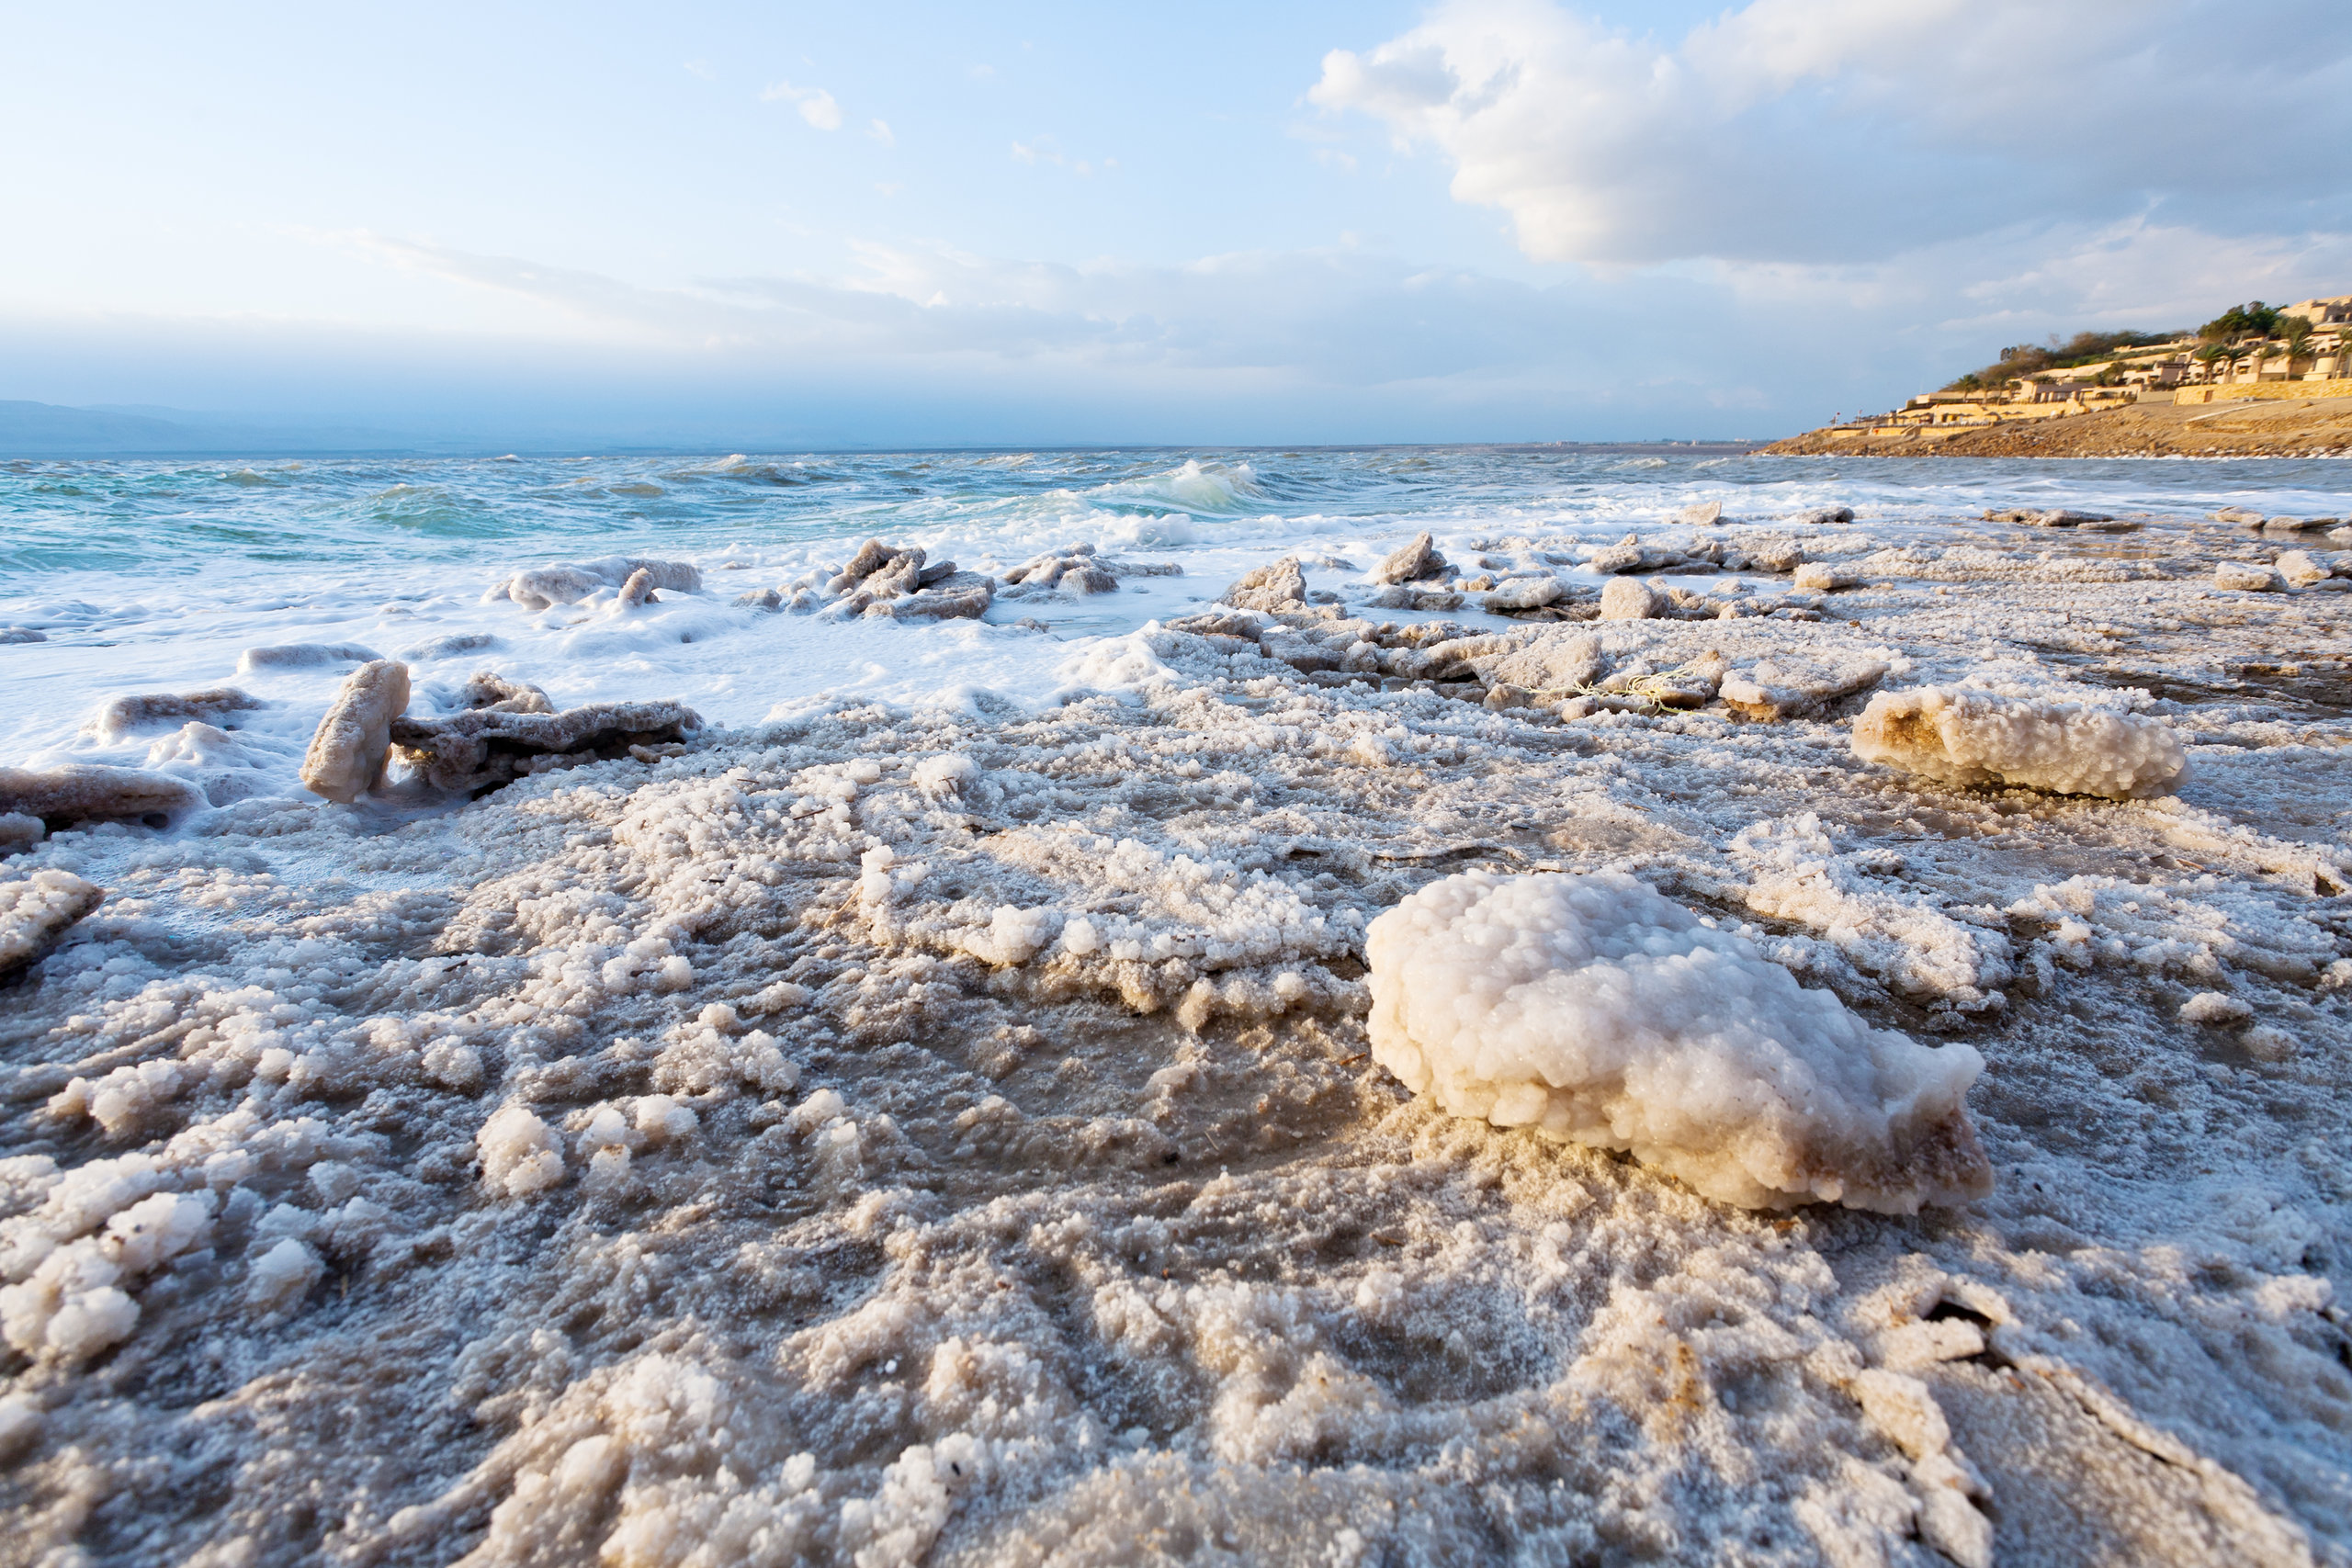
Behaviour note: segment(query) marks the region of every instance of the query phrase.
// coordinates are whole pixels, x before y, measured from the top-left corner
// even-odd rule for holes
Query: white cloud
[[[895,135],[888,124],[885,121],[877,118],[870,120],[869,134],[886,147],[895,147]]]
[[[2352,272],[2352,232],[2284,239],[2238,236],[2133,218],[2111,224],[2024,225],[1849,264],[1697,262],[1535,286],[1346,243],[1326,250],[1227,254],[1173,265],[1108,260],[1078,265],[989,257],[935,245],[852,243],[846,272],[710,278],[669,288],[367,234],[320,237],[404,270],[531,304],[502,310],[515,324],[566,322],[566,341],[707,363],[716,374],[790,362],[806,374],[902,374],[908,385],[1124,386],[1123,398],[1155,400],[1174,377],[1204,399],[1311,392],[1305,403],[1437,411],[1487,406],[1512,432],[1539,412],[1570,432],[1666,434],[1744,434],[1794,428],[1840,408],[1883,407],[1992,357],[2000,345],[2093,326],[2165,329],[2193,323],[2250,293],[2278,300],[2338,290]]]
[[[1669,42],[1617,29],[1546,0],[1453,0],[1419,27],[1364,53],[1334,50],[1308,97],[1323,109],[1363,112],[1385,125],[1401,148],[1432,147],[1454,164],[1453,196],[1508,212],[1525,253],[1540,260],[1640,265],[1684,259],[1830,263],[1884,258],[1917,246],[2037,220],[2117,221],[2162,203],[2176,219],[2244,224],[2249,207],[2273,214],[2271,228],[2345,226],[2352,209],[2346,176],[2321,150],[2352,143],[2352,9],[2331,0],[2277,0],[2253,26],[2246,6],[2209,0],[2061,5],[2036,0],[1755,0]]]
[[[1044,135],[1030,142],[1014,141],[1012,145],[1012,155],[1016,161],[1032,165],[1042,164],[1067,169],[1080,176],[1091,175],[1099,169],[1106,171],[1117,169],[1119,164],[1115,156],[1093,160],[1070,157],[1057,149],[1052,135]]]
[[[787,80],[769,85],[761,95],[763,101],[795,101],[803,119],[815,128],[829,131],[837,130],[842,123],[842,113],[837,102],[827,90],[817,87],[797,87]]]

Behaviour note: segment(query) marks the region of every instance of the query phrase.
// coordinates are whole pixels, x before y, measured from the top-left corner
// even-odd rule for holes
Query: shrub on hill
[[[2198,330],[2200,339],[2216,340],[2249,335],[2268,337],[2279,321],[2279,312],[2258,299],[2242,305],[2234,306]]]
[[[2054,336],[2047,344],[2023,344],[2004,348],[1998,362],[1964,375],[1941,389],[1947,391],[1972,391],[2009,386],[2022,378],[2042,370],[2075,367],[2112,357],[2117,351],[2161,344],[2177,337],[2179,333],[2151,333],[2125,331],[2107,333],[2082,332],[2063,342]]]

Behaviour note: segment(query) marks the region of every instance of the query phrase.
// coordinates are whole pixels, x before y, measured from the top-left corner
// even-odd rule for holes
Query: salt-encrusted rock
[[[1064,550],[1039,555],[1004,575],[1006,587],[1021,587],[1040,591],[1090,594],[1116,591],[1119,580],[1107,563],[1099,559],[1092,545],[1075,545]]]
[[[2131,798],[2160,794],[2171,787],[2186,767],[2186,755],[2175,732],[2156,719],[2075,704],[2005,697],[1972,690],[1929,686],[1875,696],[1854,727],[1851,744],[1856,756],[1951,784],[2006,784],[2057,793]]]
[[[628,609],[656,600],[655,584],[651,574],[642,568],[631,573],[623,583],[616,596],[616,609]]]
[[[1550,632],[1521,648],[1473,661],[1480,676],[1491,683],[1512,685],[1537,694],[1558,694],[1580,691],[1600,680],[1607,664],[1598,638],[1590,633]]]
[[[1288,558],[1253,570],[1235,581],[1222,596],[1224,602],[1239,608],[1278,613],[1304,608],[1307,588],[1301,566],[1295,558]]]
[[[1688,503],[1676,513],[1675,522],[1683,525],[1704,526],[1715,525],[1722,520],[1724,510],[1722,502],[1717,500]]]
[[[1216,607],[1209,610],[1173,619],[1165,624],[1168,630],[1204,636],[1224,636],[1255,642],[1272,622],[1271,617],[1263,612]]]
[[[1711,928],[1623,873],[1505,876],[1480,872],[1447,877],[1374,919],[1367,933],[1374,1060],[1453,1114],[1632,1154],[1721,1201],[1768,1209],[1822,1200],[1881,1213],[1915,1213],[1923,1203],[1962,1203],[1991,1190],[1991,1173],[1963,1106],[1983,1058],[1964,1043],[1932,1049],[1862,1021],[1826,990],[1807,990],[1739,936]]]
[[[2106,514],[2090,513],[2070,509],[2007,508],[1988,511],[1984,514],[1985,520],[2037,526],[2067,528],[2112,523],[2116,520]]]
[[[392,721],[390,739],[401,760],[435,788],[479,793],[543,768],[560,757],[585,760],[619,757],[634,748],[673,742],[702,727],[698,715],[676,701],[589,705],[558,713],[478,710],[435,718],[402,717]]]
[[[543,566],[520,572],[492,589],[489,598],[506,598],[534,612],[577,602],[605,588],[621,586],[639,571],[646,572],[650,588],[681,592],[698,592],[702,586],[701,573],[691,563],[616,556],[582,563]]]
[[[1387,585],[1400,585],[1441,578],[1447,572],[1448,565],[1442,554],[1434,547],[1432,535],[1423,532],[1385,558],[1369,575],[1371,582]]]
[[[1664,613],[1667,603],[1663,595],[1648,584],[1635,578],[1617,577],[1604,586],[1600,598],[1600,618],[1603,620],[1633,620],[1657,618]]]
[[[240,674],[275,669],[313,668],[340,663],[363,663],[379,660],[381,656],[363,647],[347,644],[304,643],[251,648],[241,652],[238,666]]]
[[[38,817],[19,812],[0,813],[0,857],[19,853],[37,846],[46,836],[46,828]]]
[[[1785,520],[1792,525],[1812,526],[1842,525],[1852,523],[1855,514],[1850,508],[1843,506],[1825,506],[1803,510]]]
[[[548,566],[519,572],[493,592],[532,611],[544,610],[558,604],[573,604],[605,587],[614,585],[602,573],[577,566]]]
[[[213,723],[231,714],[262,708],[262,701],[234,688],[222,687],[185,694],[147,693],[120,695],[108,700],[83,728],[84,733],[109,745],[142,729],[167,723],[175,725],[193,720]]]
[[[911,564],[912,574],[918,578],[926,556],[920,547],[903,547],[886,545],[877,539],[869,538],[842,569],[823,585],[827,592],[838,595],[865,588],[868,578]]]
[[[2277,592],[2287,585],[2278,571],[2259,563],[2224,560],[2216,564],[2214,574],[2215,587],[2220,590],[2238,592]]]
[[[402,661],[413,665],[490,649],[501,646],[501,639],[492,634],[477,632],[447,635],[414,645],[400,653]]]
[[[2233,1028],[2251,1021],[2254,1009],[2242,999],[2221,992],[2206,991],[2193,995],[2178,1008],[2177,1015],[2183,1021],[2202,1026],[2219,1028]]]
[[[2258,526],[2266,521],[2263,513],[2250,509],[2240,507],[2225,507],[2208,513],[2210,519],[2218,522],[2251,526]]]
[[[1659,708],[1697,709],[1713,700],[1730,668],[1729,660],[1719,651],[1711,650],[1694,660],[1663,670],[1646,660],[1636,660],[1589,686],[1589,693],[1602,705],[1621,711],[1653,711]]]
[[[87,820],[133,820],[162,827],[174,816],[206,804],[203,795],[187,782],[169,774],[94,764],[70,764],[57,769],[40,771],[0,768],[0,813],[37,817],[51,832]]]
[[[42,643],[48,640],[46,634],[36,628],[15,626],[0,626],[0,645],[12,645]]]
[[[1775,573],[1792,573],[1805,560],[1802,547],[1793,540],[1781,536],[1750,542],[1746,548],[1747,558],[1759,569]]]
[[[991,591],[983,584],[949,591],[922,591],[888,603],[888,612],[896,619],[978,618],[986,614],[992,603]]]
[[[2284,515],[2267,517],[2261,525],[2265,533],[2297,533],[2327,529],[2336,525],[2340,520],[2334,517],[2301,518]]]
[[[1837,569],[1826,562],[1808,562],[1796,568],[1793,576],[1793,585],[1798,589],[1812,592],[1833,592],[1851,589],[1860,585],[1862,578],[1852,572]]]
[[[1289,627],[1275,626],[1267,628],[1261,640],[1264,654],[1303,672],[1336,670],[1341,666],[1342,651]]]
[[[1718,692],[1727,706],[1745,717],[1772,722],[1805,715],[1826,705],[1857,694],[1877,683],[1887,671],[1884,662],[1866,659],[1807,658],[1784,654],[1724,676]]]
[[[305,787],[331,801],[350,805],[379,781],[388,754],[390,725],[406,710],[411,690],[407,666],[388,660],[368,663],[346,680],[315,731],[299,774]]]
[[[1396,584],[1379,588],[1362,602],[1370,607],[1425,611],[1452,611],[1462,607],[1464,596],[1458,592],[1413,584]]]
[[[879,599],[892,598],[915,592],[920,583],[925,562],[923,551],[912,549],[902,553],[855,584],[857,590]]]
[[[735,606],[774,613],[781,610],[785,602],[783,595],[775,587],[746,592],[731,601]]]
[[[2275,563],[2275,569],[2287,581],[2298,587],[2308,587],[2343,574],[2340,570],[2343,563],[2340,558],[2324,559],[2301,549],[2283,552]]]
[[[1556,577],[1544,576],[1509,580],[1482,598],[1483,607],[1491,613],[1503,614],[1536,609],[1555,604],[1566,593],[1566,586]]]
[[[41,870],[22,880],[0,881],[0,977],[6,977],[32,964],[51,948],[67,929],[99,907],[104,889],[65,871]]]
[[[468,710],[521,713],[553,713],[555,708],[544,690],[531,683],[514,681],[488,671],[477,671],[458,693],[458,705]]]

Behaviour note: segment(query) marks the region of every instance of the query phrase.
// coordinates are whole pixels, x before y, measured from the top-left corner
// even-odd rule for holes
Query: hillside
[[[2338,296],[2273,308],[2257,300],[2232,307],[2191,333],[2092,333],[2002,349],[1998,361],[1965,374],[1894,409],[1816,430],[1763,449],[1782,454],[1856,453],[1875,456],[2215,456],[2335,455],[2352,450],[2352,298]]]
[[[2206,404],[2137,403],[2057,419],[1960,426],[1892,425],[1857,433],[1847,427],[1815,431],[1764,446],[1762,454],[1792,456],[2113,457],[2352,457],[2352,399],[2335,398]]]

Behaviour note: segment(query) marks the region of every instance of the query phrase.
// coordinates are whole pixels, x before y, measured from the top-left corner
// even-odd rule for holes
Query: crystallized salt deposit
[[[1372,923],[1367,936],[1374,1059],[1454,1114],[1634,1154],[1724,1202],[1771,1208],[1818,1199],[1884,1213],[1914,1213],[1923,1203],[1960,1203],[1990,1191],[1990,1172],[1962,1103],[1984,1062],[1965,1044],[1932,1050],[1855,1017],[1830,993],[1805,989],[1743,939],[1712,928],[1630,876],[1467,873],[1428,886]]]
[[[204,804],[204,796],[183,779],[152,771],[76,762],[49,771],[0,767],[0,813],[37,818],[51,829],[89,821],[136,820],[156,826]]]
[[[50,627],[52,642],[3,650],[24,673],[0,759],[48,773],[71,763],[277,747],[277,771],[163,828],[112,820],[7,824],[10,878],[55,870],[105,885],[108,897],[42,960],[0,985],[0,1398],[10,1541],[27,1562],[1088,1563],[1193,1551],[1239,1562],[2337,1563],[2352,1542],[2345,1162],[2330,1130],[2352,1107],[2352,749],[2325,682],[2346,651],[2343,600],[2324,592],[2214,594],[2203,525],[2155,520],[2128,557],[2058,530],[1945,526],[1857,477],[1874,537],[1665,526],[1615,558],[1665,587],[1666,614],[1566,628],[1505,623],[1430,580],[1383,590],[1362,571],[1421,528],[1492,584],[1555,574],[1580,601],[1589,546],[1653,525],[1690,486],[1627,486],[1374,517],[1227,489],[1216,526],[1087,512],[1077,489],[978,508],[899,499],[926,468],[979,474],[1023,457],[435,467],[534,531],[336,534],[336,508],[310,503],[381,465],[319,465],[290,476],[272,548],[312,547],[320,564],[6,586],[0,619]],[[1984,1052],[1969,1114],[2001,1179],[1990,1197],[1923,1217],[1816,1206],[1786,1213],[1711,1201],[1668,1172],[1577,1143],[1505,1134],[1412,1094],[1371,1057],[1366,926],[1450,874],[1626,870],[1765,925],[1742,932],[1807,996]],[[1927,787],[1849,756],[1836,692],[1861,674],[2087,698],[2165,676],[2161,711],[2200,773],[2159,811]],[[472,655],[494,625],[509,675],[419,663],[411,718],[467,716],[448,760],[470,780],[513,766],[509,787],[342,810],[293,789],[292,764],[347,670],[288,666],[242,682],[256,708],[80,728],[114,694],[211,686],[248,645],[313,640]],[[482,607],[448,592],[453,574],[512,550],[710,551],[756,574],[616,615]],[[1175,540],[1191,577],[1038,592],[1057,636],[972,621],[905,626],[954,554],[993,572],[1088,534],[1105,548]],[[839,623],[729,604],[748,584],[811,613],[881,499],[882,525],[927,549],[913,593],[842,599]],[[585,737],[552,714],[676,694],[716,722],[660,744],[530,751]],[[1299,550],[1316,589],[1272,611],[1192,598]],[[1782,598],[1811,547],[1874,586],[1822,614]],[[1833,496],[1799,475],[1770,474],[1743,508],[1781,516]],[[1566,726],[1504,698],[1590,687],[1600,711]],[[1697,623],[1683,595],[1792,612]]]
[[[1853,726],[1852,745],[1857,757],[1956,785],[2007,784],[2057,793],[2092,795],[2121,799],[2164,793],[2187,766],[2182,746],[2169,727],[2152,718],[2075,704],[2007,697],[1970,689],[1929,687],[1878,694]]]
[[[317,728],[302,763],[301,781],[305,787],[329,800],[347,805],[373,787],[379,779],[389,751],[390,724],[405,711],[411,694],[408,667],[397,661],[377,660],[364,665],[345,681]]]
[[[23,880],[0,880],[0,978],[29,964],[50,948],[62,932],[97,907],[103,896],[100,888],[68,872],[44,869]]]
[[[702,586],[700,571],[691,563],[616,556],[576,564],[546,566],[524,570],[492,587],[490,599],[506,598],[533,611],[576,603],[607,588],[620,588],[640,572],[645,578],[645,591],[660,589],[696,592]]]

